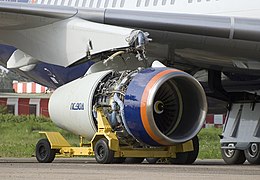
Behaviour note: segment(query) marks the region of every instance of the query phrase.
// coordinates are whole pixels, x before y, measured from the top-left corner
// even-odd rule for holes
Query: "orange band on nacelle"
[[[149,123],[149,122],[146,110],[147,106],[147,102],[150,90],[159,79],[165,75],[166,75],[172,72],[180,72],[180,70],[173,69],[169,69],[161,72],[156,75],[150,80],[145,89],[142,96],[140,108],[141,117],[143,125],[146,131],[153,140],[160,144],[168,145],[166,144],[168,143],[162,142],[164,141],[153,132]]]

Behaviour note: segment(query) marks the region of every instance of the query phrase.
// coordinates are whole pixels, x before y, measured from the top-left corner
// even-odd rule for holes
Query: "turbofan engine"
[[[97,130],[97,122],[95,109],[98,107],[102,108],[114,131],[118,131],[118,137],[121,143],[157,146],[172,145],[185,142],[197,135],[203,125],[207,109],[206,97],[203,89],[198,81],[188,74],[176,69],[163,67],[157,68],[138,69],[133,71],[126,71],[118,72],[110,70],[89,74],[57,89],[50,98],[49,107],[50,116],[54,123],[62,128],[84,137],[88,140],[91,140]]]

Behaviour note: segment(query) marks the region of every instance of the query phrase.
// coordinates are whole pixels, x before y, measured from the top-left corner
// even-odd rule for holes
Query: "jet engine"
[[[96,109],[101,107],[109,122],[114,131],[118,131],[118,138],[122,144],[152,146],[167,146],[185,142],[197,135],[203,125],[207,109],[206,97],[203,89],[197,80],[185,72],[175,69],[164,67],[150,68],[117,72],[112,70],[99,72],[90,74],[69,83],[57,89],[50,98],[49,107],[50,116],[54,123],[62,128],[84,137],[88,140],[91,140],[97,130]]]

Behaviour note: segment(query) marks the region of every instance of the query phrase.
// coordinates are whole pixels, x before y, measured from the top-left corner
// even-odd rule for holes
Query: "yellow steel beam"
[[[93,156],[94,154],[94,153],[91,147],[64,147],[60,149],[60,154],[63,156],[67,156],[71,157],[76,156]]]
[[[149,157],[151,158],[156,157],[160,158],[164,157],[168,157],[175,158],[176,156],[176,150],[175,146],[170,146],[172,147],[162,148],[147,148],[133,149],[129,148],[125,149],[123,148],[118,151],[115,152],[115,157],[145,157],[145,158]]]
[[[97,111],[98,130],[98,131],[95,135],[91,141],[91,146],[94,147],[96,142],[100,139],[104,137],[108,140],[109,144],[109,148],[114,151],[118,151],[119,149],[119,141],[117,137],[115,132],[112,132],[112,129],[107,119],[102,110],[98,108]]]
[[[44,134],[47,138],[50,143],[52,149],[59,149],[63,147],[71,147],[71,146],[67,140],[58,132],[39,132],[40,134]]]
[[[98,108],[97,110],[97,114],[98,128],[98,133],[102,133],[111,132],[112,130],[112,129],[107,119],[102,110]]]
[[[186,142],[185,143],[179,144],[176,145],[176,153],[181,152],[187,152],[195,150],[194,149],[192,140]]]

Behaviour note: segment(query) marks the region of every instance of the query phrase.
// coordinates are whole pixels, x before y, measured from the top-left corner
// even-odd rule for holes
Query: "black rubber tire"
[[[248,149],[244,151],[245,156],[247,160],[250,164],[259,165],[260,163],[260,144],[254,143],[257,147],[256,152],[254,153],[252,152],[251,147]]]
[[[48,140],[49,139],[43,139],[39,140],[36,146],[36,158],[39,163],[50,163],[54,160],[56,152],[56,150],[55,149],[51,149],[51,146]]]
[[[117,164],[119,164],[124,163],[126,158],[122,157],[118,157],[120,158],[114,158],[112,163]]]
[[[243,164],[245,161],[246,160],[245,155],[243,150],[233,150],[221,149],[221,152],[222,158],[225,162],[226,164],[233,165]]]
[[[125,163],[130,164],[139,164],[143,162],[144,160],[144,158],[138,158],[140,157],[136,158],[127,158],[125,159]]]
[[[94,148],[95,158],[98,163],[105,164],[109,164],[113,162],[114,156],[114,151],[110,150],[108,144],[108,140],[105,138],[103,138],[99,140],[98,139],[97,143],[96,143]]]
[[[194,163],[197,158],[199,151],[199,140],[197,136],[196,136],[191,140],[193,141],[193,145],[194,151],[179,153],[176,154],[176,158],[169,158],[169,162],[172,164],[184,164],[189,165]]]
[[[146,161],[150,164],[156,164],[157,162],[160,158],[146,158]]]

